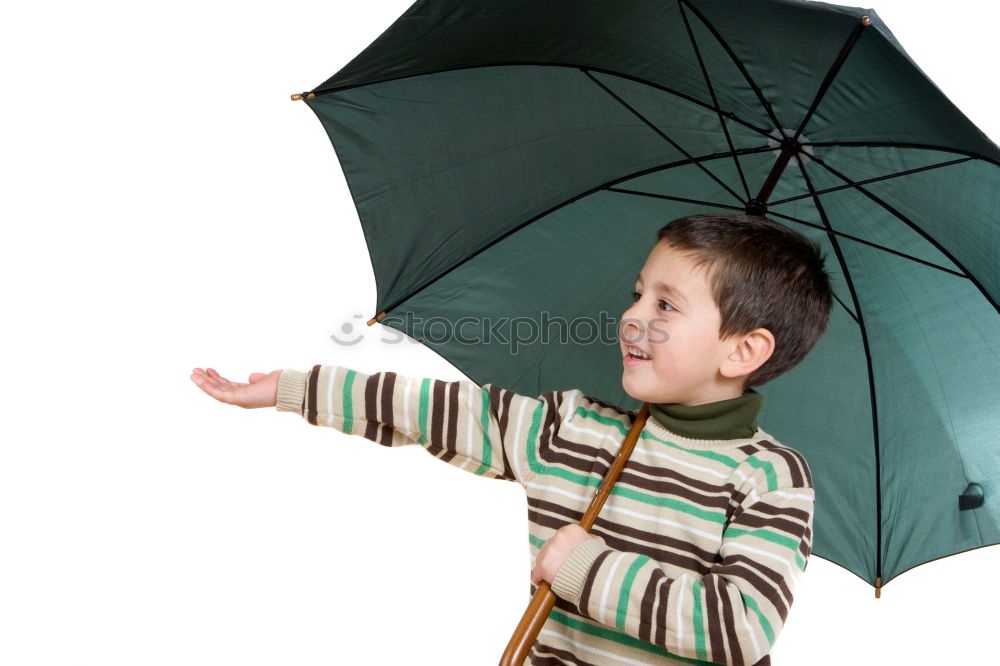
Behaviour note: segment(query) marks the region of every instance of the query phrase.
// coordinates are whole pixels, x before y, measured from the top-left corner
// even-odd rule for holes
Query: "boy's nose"
[[[626,311],[623,316],[618,328],[619,339],[627,344],[636,343],[641,339],[645,327],[642,321]]]

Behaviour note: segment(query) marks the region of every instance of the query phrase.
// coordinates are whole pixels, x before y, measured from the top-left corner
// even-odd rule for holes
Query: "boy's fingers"
[[[193,374],[191,378],[205,393],[222,402],[229,404],[233,404],[233,393],[231,389],[223,386],[217,381],[212,378],[203,375]]]
[[[230,381],[221,376],[218,372],[211,368],[207,368],[206,370],[209,376],[221,382],[229,383]]]

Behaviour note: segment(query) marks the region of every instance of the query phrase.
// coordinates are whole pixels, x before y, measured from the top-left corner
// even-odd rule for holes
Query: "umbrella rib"
[[[1000,305],[962,263],[921,228],[906,216],[889,204],[869,191],[864,187],[845,176],[819,158],[813,157],[814,161],[835,176],[850,185],[886,211],[914,230],[937,249],[962,271],[962,276],[972,282],[984,297],[1000,315]]]
[[[391,311],[435,282],[496,244],[527,226],[561,208],[598,191],[608,189],[615,184],[651,173],[689,164],[695,162],[723,159],[729,157],[729,153],[718,153],[704,156],[682,160],[638,171],[602,184],[557,204],[511,229],[477,250],[472,254],[450,267],[440,274],[429,280],[392,304],[383,308],[383,314]],[[739,154],[748,154],[772,151],[771,145],[750,149],[739,149]],[[708,202],[697,202],[715,206],[721,205]],[[377,315],[372,321],[379,320]]]
[[[742,206],[735,206],[706,201],[640,191],[611,187],[607,187],[606,190],[612,192],[662,199],[684,203],[688,203],[742,212],[744,210]]]
[[[682,1],[678,0],[678,7],[685,25],[692,46],[694,50],[714,107],[716,108],[718,117],[730,151],[734,151],[735,149],[725,118],[719,109],[719,103],[705,64],[685,10]],[[734,153],[733,158],[745,195],[745,200],[749,201],[751,196],[747,182],[739,160]]]
[[[770,104],[763,95],[762,91],[757,85],[749,74],[744,65],[735,54],[729,45],[722,37],[718,31],[697,8],[692,5],[689,0],[679,0],[691,10],[699,19],[705,27],[709,30],[726,52],[744,77],[768,115],[775,127],[779,128],[783,126],[777,118]]]
[[[826,228],[811,222],[769,210],[767,216],[777,217],[781,218],[834,234],[838,236],[903,258],[950,274],[962,278],[968,278],[968,275],[893,249],[846,233]]]
[[[854,142],[848,141],[819,141],[806,144],[812,147],[842,147],[857,148],[880,147],[903,148],[954,153],[966,156],[1000,166],[1000,160],[988,157],[982,154],[957,148],[940,146],[929,144],[861,141]]]
[[[361,82],[310,91],[317,98],[323,95],[410,78],[449,72],[497,67],[514,67],[518,66],[567,68],[595,72],[640,83],[685,100],[703,108],[720,113],[727,117],[764,137],[770,137],[769,132],[737,116],[734,112],[724,111],[684,93],[642,78],[594,66],[551,62],[523,61],[513,61],[456,67],[413,73],[371,81]]]
[[[882,559],[881,555],[882,539],[882,511],[880,446],[877,404],[871,352],[867,331],[860,305],[850,272],[835,233],[828,233],[833,231],[820,198],[816,195],[813,200],[822,221],[826,229],[847,284],[856,313],[866,359],[866,363],[869,385],[875,459],[876,493],[876,527],[877,533],[876,556],[876,578],[882,579]],[[797,164],[809,190],[813,192],[814,188],[801,159],[796,158]]]
[[[828,91],[854,46],[859,39],[866,26],[867,15],[855,25],[838,55],[823,80],[811,105],[791,140],[793,143],[797,142],[803,131]]]
[[[861,323],[857,315],[847,307],[845,303],[835,294],[833,294],[833,298],[838,302],[846,313],[860,326]]]
[[[635,109],[596,78],[587,69],[581,69],[586,75],[619,103],[644,123],[653,131],[662,138],[668,142],[677,150],[690,160],[700,169],[730,194],[739,202],[745,203],[735,191],[730,188],[727,184],[710,171],[676,142],[658,128]]]
[[[962,163],[972,160],[974,158],[968,157],[958,159],[894,173],[872,178],[865,180],[857,181],[856,185],[864,185],[922,172]],[[783,199],[778,201],[770,202],[770,206],[774,206],[815,196],[828,194],[853,187],[853,184],[844,184],[839,186],[833,187]]]

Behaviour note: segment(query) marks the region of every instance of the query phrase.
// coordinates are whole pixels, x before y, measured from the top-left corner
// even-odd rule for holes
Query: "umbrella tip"
[[[371,318],[367,323],[368,326],[372,326],[377,322],[382,320],[386,316],[386,312],[384,311],[379,313],[376,317]]]
[[[311,92],[307,93],[297,93],[291,95],[291,100],[294,101],[310,100],[314,98],[315,94]]]
[[[861,24],[866,27],[870,25],[871,24],[871,20],[870,16],[866,15],[865,15],[861,17]]]
[[[881,594],[882,581],[881,577],[877,577],[875,587],[875,594],[876,598],[880,598]]]

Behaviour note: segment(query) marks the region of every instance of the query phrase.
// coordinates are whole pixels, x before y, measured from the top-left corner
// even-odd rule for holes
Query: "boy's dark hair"
[[[744,389],[770,381],[796,365],[809,353],[826,328],[832,303],[832,292],[819,245],[797,232],[759,216],[739,215],[692,215],[673,220],[658,231],[658,241],[666,241],[670,246],[691,256],[696,266],[705,266],[713,296],[721,314],[720,338],[747,333],[759,327],[768,329],[775,337],[775,348],[770,358],[745,379]]]

